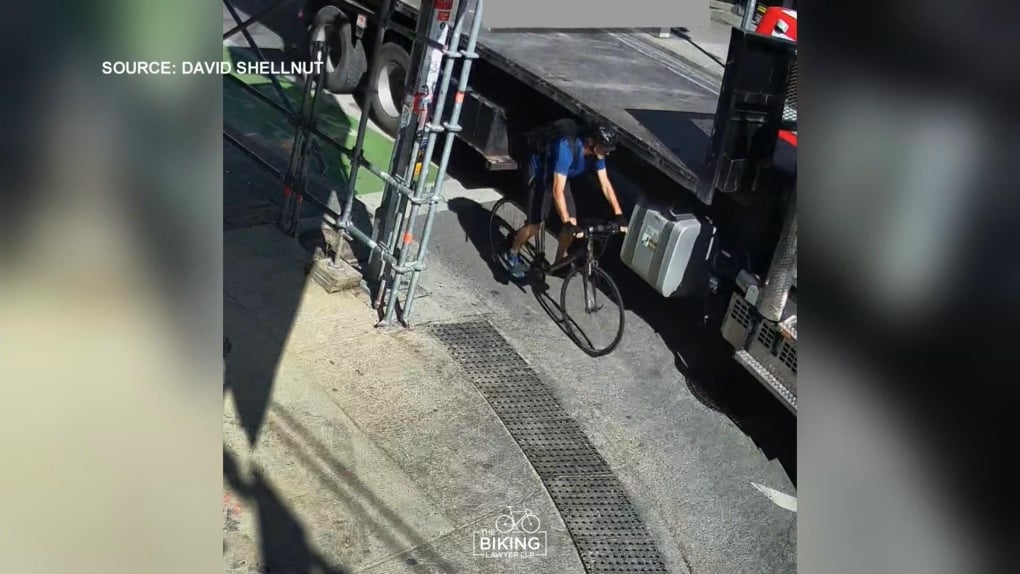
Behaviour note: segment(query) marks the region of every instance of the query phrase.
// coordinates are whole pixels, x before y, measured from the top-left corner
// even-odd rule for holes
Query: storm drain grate
[[[526,362],[489,323],[481,320],[462,323],[438,324],[429,327],[432,333],[449,351],[500,418],[533,466],[548,490],[569,531],[587,573],[662,573],[667,571],[659,551],[615,475],[576,422],[572,419]]]

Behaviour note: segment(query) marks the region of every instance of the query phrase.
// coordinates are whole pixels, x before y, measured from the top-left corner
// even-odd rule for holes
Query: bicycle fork
[[[587,252],[587,259],[586,268],[582,276],[582,281],[585,304],[585,309],[588,314],[592,314],[601,309],[601,305],[599,305],[596,299],[597,295],[597,288],[593,285],[593,281],[597,264],[593,256],[593,250],[592,241],[589,239],[586,246]]]

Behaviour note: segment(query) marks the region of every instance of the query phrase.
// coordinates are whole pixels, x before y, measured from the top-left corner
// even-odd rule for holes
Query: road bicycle
[[[529,534],[537,532],[540,527],[540,521],[536,515],[530,510],[526,509],[522,511],[514,511],[512,507],[508,507],[509,512],[497,518],[495,525],[497,531],[504,534],[514,531],[522,531]]]
[[[544,281],[547,274],[555,274],[568,267],[560,292],[560,306],[567,335],[586,353],[595,357],[607,355],[618,346],[624,332],[625,314],[619,289],[611,277],[599,265],[599,259],[609,238],[622,231],[617,223],[594,221],[580,221],[580,238],[584,247],[572,249],[563,260],[551,265],[547,262],[545,240],[545,223],[540,224],[539,232],[522,247],[520,255],[529,267],[528,277]],[[512,198],[506,197],[494,204],[490,217],[491,256],[499,267],[506,270],[502,257],[511,243],[515,234],[526,222],[525,212]],[[593,322],[595,326],[584,329],[581,322]],[[598,338],[602,343],[596,343],[592,338]],[[610,326],[602,327],[603,321]]]

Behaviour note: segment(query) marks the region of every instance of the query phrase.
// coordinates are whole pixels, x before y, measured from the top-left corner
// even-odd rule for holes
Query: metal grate
[[[626,495],[613,476],[597,475],[593,476],[558,476],[547,483],[550,493],[570,531],[582,560],[589,572],[622,573],[646,572],[651,573],[666,572],[657,548],[644,532],[644,527],[629,503]]]
[[[797,372],[797,352],[795,347],[788,340],[784,338],[778,354],[778,359],[788,367],[795,375]]]
[[[796,124],[798,115],[798,74],[797,61],[795,58],[791,64],[789,73],[787,95],[784,108],[783,116],[783,120]]]
[[[757,338],[758,342],[771,352],[776,333],[774,329],[767,323],[762,323],[758,331]]]
[[[484,320],[462,323],[439,324],[430,326],[431,333],[444,344],[505,425],[541,478],[565,523],[587,572],[594,573],[667,573],[663,558],[615,475],[578,425],[562,407],[537,375],[496,330]]]
[[[746,328],[750,328],[751,323],[750,306],[743,298],[734,298],[734,301],[731,312],[731,317],[741,325]]]

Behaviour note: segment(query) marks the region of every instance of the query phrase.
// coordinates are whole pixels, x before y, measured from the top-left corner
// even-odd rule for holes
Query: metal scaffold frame
[[[411,67],[418,72],[408,76],[400,124],[388,172],[365,160],[363,148],[373,97],[365,97],[355,144],[352,150],[321,131],[316,124],[316,109],[325,79],[326,37],[320,28],[311,39],[311,49],[318,72],[307,79],[297,112],[275,75],[268,76],[281,104],[232,75],[226,76],[247,92],[288,117],[296,128],[286,173],[279,170],[224,129],[224,139],[282,181],[284,198],[277,225],[290,236],[296,235],[302,203],[306,197],[335,221],[333,254],[327,265],[336,268],[342,265],[340,243],[346,240],[360,242],[370,250],[366,278],[379,286],[373,305],[380,313],[379,327],[393,324],[397,314],[399,293],[406,286],[405,304],[399,319],[404,326],[410,326],[416,293],[425,263],[427,249],[456,134],[461,130],[459,119],[473,61],[479,57],[475,50],[480,29],[483,0],[421,0],[417,28],[413,33],[400,29],[412,39]],[[324,166],[318,147],[318,142],[329,144],[351,160],[340,214],[321,201],[307,193],[309,159],[316,158]],[[386,183],[382,205],[377,212],[371,235],[352,225],[352,213],[361,167]],[[224,41],[240,32],[260,62],[267,60],[247,29],[287,1],[280,0],[243,22],[230,0],[222,0],[237,25],[223,35]],[[372,50],[369,78],[378,77],[379,52],[386,32],[393,27],[391,21],[397,0],[383,0]],[[439,133],[445,135],[434,185],[427,184]],[[444,120],[455,61],[462,60],[449,115]],[[412,256],[413,237],[423,206],[425,221],[416,249]],[[467,20],[471,21],[464,50],[460,49]],[[375,82],[368,81],[368,91],[376,90]]]

